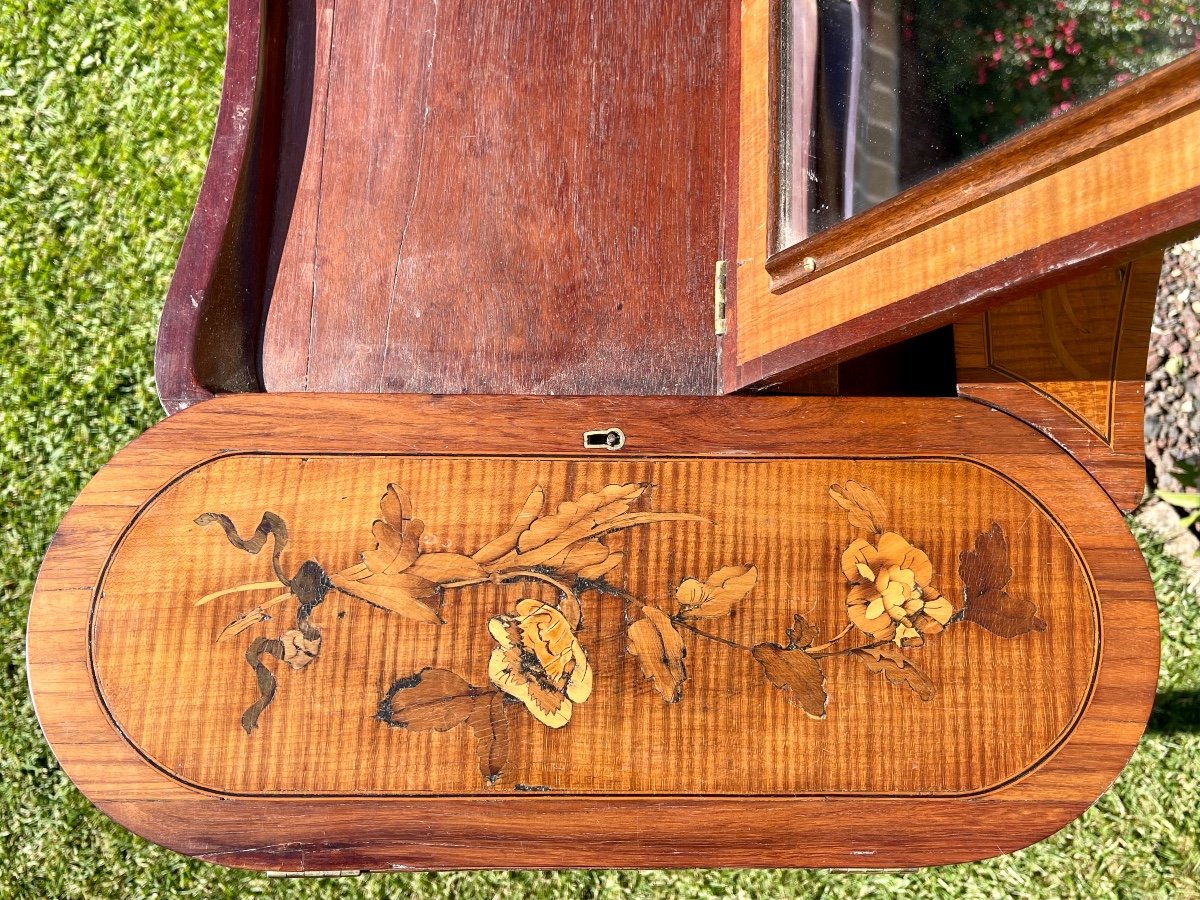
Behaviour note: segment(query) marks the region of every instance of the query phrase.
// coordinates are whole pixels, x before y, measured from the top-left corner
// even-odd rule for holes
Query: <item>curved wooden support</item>
[[[227,45],[223,89],[212,145],[202,185],[167,295],[156,343],[155,373],[160,399],[169,414],[221,392],[261,390],[257,359],[266,238],[273,195],[262,187],[273,181],[278,128],[268,111],[279,105],[280,80],[277,62],[285,44],[282,26],[285,3],[272,0],[229,0]]]
[[[227,865],[290,871],[513,866],[760,866],[909,867],[977,859],[1020,848],[1061,828],[1108,788],[1138,741],[1154,697],[1158,658],[1156,604],[1143,561],[1115,506],[1079,465],[1044,436],[1012,418],[962,400],[882,401],[868,398],[576,399],[245,395],[206,402],[157,426],[120,453],[87,487],[57,532],[39,577],[29,621],[29,677],[40,723],[66,771],[92,801],[124,826],[172,849]],[[624,449],[583,449],[583,430],[622,429]]]

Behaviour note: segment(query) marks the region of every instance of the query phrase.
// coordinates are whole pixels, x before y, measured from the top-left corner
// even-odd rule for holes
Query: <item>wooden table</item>
[[[970,401],[855,398],[559,399],[270,395],[212,400],[166,420],[121,452],[86,489],[63,523],[40,574],[29,626],[29,672],[39,720],[67,773],[113,819],[160,844],[223,864],[285,871],[578,866],[760,866],[907,867],[982,858],[1024,846],[1063,827],[1110,785],[1137,743],[1153,700],[1157,671],[1157,610],[1143,561],[1116,508],[1077,462],[1028,426]],[[622,449],[584,449],[582,435],[592,429],[624,433]]]

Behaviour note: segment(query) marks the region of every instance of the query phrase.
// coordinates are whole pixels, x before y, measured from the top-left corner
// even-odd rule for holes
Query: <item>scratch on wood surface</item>
[[[413,188],[406,206],[394,264],[382,344],[378,385],[378,392],[384,392],[384,383],[389,346],[391,325],[395,309],[396,292],[400,267],[414,210],[420,189],[425,160],[430,111],[429,100],[438,33],[438,23],[439,5],[438,0],[433,0],[433,17],[431,25],[430,43],[425,66],[421,95],[422,115]]]
[[[325,57],[325,85],[322,97],[322,142],[319,157],[315,215],[314,219],[310,299],[308,320],[309,324],[308,349],[305,359],[305,370],[301,390],[308,390],[312,356],[317,337],[317,331],[315,318],[318,274],[318,252],[320,232],[320,220],[325,168],[325,150],[328,134],[330,102],[328,97],[332,74],[333,47],[336,22],[336,0],[330,0],[330,5],[323,15],[328,21],[328,31],[329,37]]]

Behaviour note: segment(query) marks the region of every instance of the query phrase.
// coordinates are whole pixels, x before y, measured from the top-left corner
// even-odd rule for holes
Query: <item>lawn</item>
[[[446,897],[863,897],[889,892],[938,897],[1200,897],[1200,604],[1185,590],[1178,566],[1147,535],[1141,535],[1159,591],[1164,642],[1160,700],[1146,737],[1119,782],[1085,815],[1053,838],[1015,855],[979,864],[890,876],[774,871],[408,874],[341,880],[274,880],[194,862],[134,838],[93,809],[60,772],[36,725],[27,694],[24,666],[24,619],[39,560],[60,518],[84,483],[114,452],[161,416],[151,374],[158,313],[201,177],[219,94],[224,40],[224,6],[220,0],[113,0],[85,3],[56,0],[0,0],[0,659],[0,897],[332,896],[336,895]]]

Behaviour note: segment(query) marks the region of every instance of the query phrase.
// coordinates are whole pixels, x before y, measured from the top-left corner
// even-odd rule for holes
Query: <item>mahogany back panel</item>
[[[478,393],[708,394],[717,391],[717,358],[712,309],[713,267],[719,253],[722,113],[726,4],[717,0],[644,4],[548,3],[520,0],[492,3],[350,0],[296,0],[289,8],[279,176],[266,288],[268,296],[261,364],[267,390]]]

